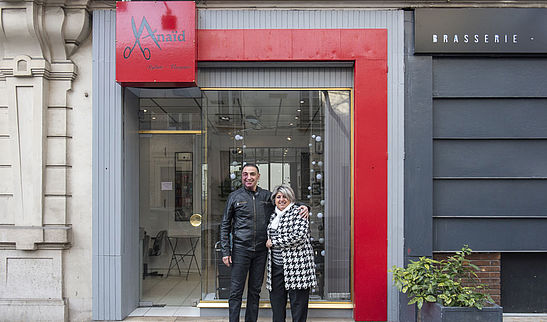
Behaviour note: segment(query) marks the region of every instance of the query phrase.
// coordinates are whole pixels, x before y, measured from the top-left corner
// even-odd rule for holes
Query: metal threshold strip
[[[139,130],[138,133],[141,134],[201,134],[205,132],[206,131],[196,130]]]
[[[343,302],[321,301],[310,301],[308,307],[311,309],[353,309],[353,302]],[[224,300],[223,301],[219,300],[220,301],[200,301],[197,306],[199,308],[228,308],[228,301]],[[261,300],[259,306],[261,308],[271,308],[270,302],[265,300]],[[242,303],[242,308],[246,308],[246,302],[245,299]]]

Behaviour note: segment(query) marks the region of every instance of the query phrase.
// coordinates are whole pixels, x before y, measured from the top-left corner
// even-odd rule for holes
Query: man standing
[[[248,283],[247,306],[244,321],[253,322],[258,319],[259,295],[263,281],[267,254],[266,242],[267,238],[267,227],[270,216],[274,210],[270,192],[257,186],[260,176],[258,166],[247,162],[242,169],[242,187],[231,193],[228,198],[220,229],[223,261],[226,266],[231,266],[231,284],[229,300],[229,318],[231,322],[239,321],[242,298],[246,279],[249,274]],[[307,206],[301,206],[303,213],[307,217],[308,211]],[[230,244],[230,232],[233,236]]]

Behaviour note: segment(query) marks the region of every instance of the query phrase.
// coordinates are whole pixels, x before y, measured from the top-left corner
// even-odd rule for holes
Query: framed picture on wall
[[[193,171],[192,152],[175,152],[175,180],[174,184],[175,196],[175,212],[174,221],[178,222],[183,221],[188,221],[193,212]]]

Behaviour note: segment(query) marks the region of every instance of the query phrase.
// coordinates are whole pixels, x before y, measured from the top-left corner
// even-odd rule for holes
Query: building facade
[[[505,313],[545,313],[547,292],[534,286],[546,281],[545,184],[547,169],[544,159],[547,130],[545,36],[539,31],[547,14],[543,1],[449,3],[355,1],[255,2],[219,1],[176,2],[52,1],[0,1],[1,36],[0,103],[0,261],[0,309],[5,320],[120,320],[131,314],[165,314],[195,316],[226,315],[229,272],[218,261],[218,229],[227,195],[238,187],[241,166],[246,162],[258,163],[261,174],[260,186],[269,189],[280,183],[290,183],[300,201],[311,206],[310,226],[319,286],[310,295],[310,316],[352,317],[356,320],[415,321],[416,312],[392,285],[388,270],[421,256],[443,257],[467,244],[474,250],[473,259],[481,268],[480,277]],[[195,58],[189,66],[176,55],[159,62],[155,58],[183,43],[194,47]],[[160,70],[175,76],[174,80],[154,78]],[[263,291],[261,306],[268,315],[268,293]],[[195,69],[195,78],[187,81],[186,73]],[[119,69],[123,61],[131,78]],[[184,25],[188,19],[196,21],[194,27]],[[191,11],[176,9],[191,4]]]

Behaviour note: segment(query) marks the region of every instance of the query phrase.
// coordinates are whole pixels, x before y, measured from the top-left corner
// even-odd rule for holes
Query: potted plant
[[[411,261],[406,268],[392,267],[393,281],[400,291],[407,294],[410,299],[409,304],[416,304],[419,310],[419,320],[424,322],[431,321],[502,321],[502,308],[494,303],[490,295],[480,292],[486,286],[482,284],[464,285],[464,281],[474,280],[478,278],[475,272],[480,269],[468,261],[465,256],[471,253],[471,249],[466,244],[460,251],[446,259],[438,261],[430,258],[422,257],[417,261]]]

